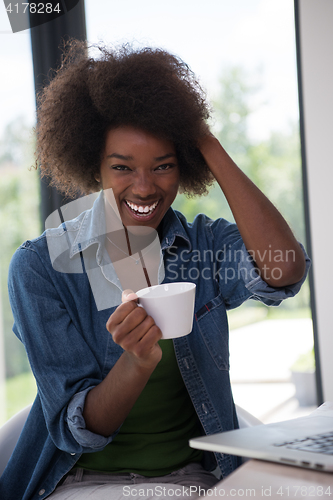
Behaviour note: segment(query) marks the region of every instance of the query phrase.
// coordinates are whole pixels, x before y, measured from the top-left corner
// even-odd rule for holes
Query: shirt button
[[[190,368],[188,362],[186,358],[184,358],[183,362],[186,369],[188,370]]]
[[[39,494],[40,496],[44,494],[45,493],[45,489],[41,489],[39,492]]]
[[[75,456],[75,453],[71,453],[72,456]]]

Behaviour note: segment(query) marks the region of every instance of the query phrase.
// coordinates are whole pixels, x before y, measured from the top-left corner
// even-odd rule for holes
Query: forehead
[[[122,126],[108,131],[106,135],[105,146],[105,152],[107,156],[116,153],[126,155],[149,153],[153,154],[158,153],[159,157],[162,154],[175,154],[175,148],[173,143],[167,139],[161,138],[141,129],[129,126]]]

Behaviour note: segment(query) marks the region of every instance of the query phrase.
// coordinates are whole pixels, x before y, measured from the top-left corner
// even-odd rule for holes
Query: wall
[[[298,6],[301,68],[307,177],[312,252],[316,315],[323,394],[323,399],[333,401],[333,319],[332,315],[333,307],[332,293],[333,275],[333,261],[332,256],[333,238],[332,234],[333,200],[333,79],[333,0],[299,0],[296,5]]]

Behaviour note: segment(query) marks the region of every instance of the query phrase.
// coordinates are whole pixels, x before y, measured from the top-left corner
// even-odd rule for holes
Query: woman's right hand
[[[138,367],[151,369],[156,367],[162,356],[162,352],[158,342],[162,336],[161,331],[154,321],[152,317],[148,315],[144,308],[138,306],[137,303],[138,296],[130,290],[125,290],[122,295],[122,303],[114,312],[107,321],[106,327],[112,336],[114,342],[121,346],[129,357]]]
[[[109,437],[123,422],[141,393],[162,356],[162,352],[158,342],[162,335],[161,331],[145,310],[136,303],[137,297],[132,291],[126,290],[123,294],[123,302],[108,319],[106,326],[114,341],[125,350],[105,378],[88,392],[85,402],[83,414],[86,424],[86,428],[91,431]]]

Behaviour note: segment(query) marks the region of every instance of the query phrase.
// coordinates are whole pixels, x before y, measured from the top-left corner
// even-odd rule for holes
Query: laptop
[[[189,441],[191,447],[199,449],[282,463],[295,466],[329,472],[333,472],[333,402],[326,402],[308,416],[270,424],[264,424],[220,433],[213,435],[196,438]]]

